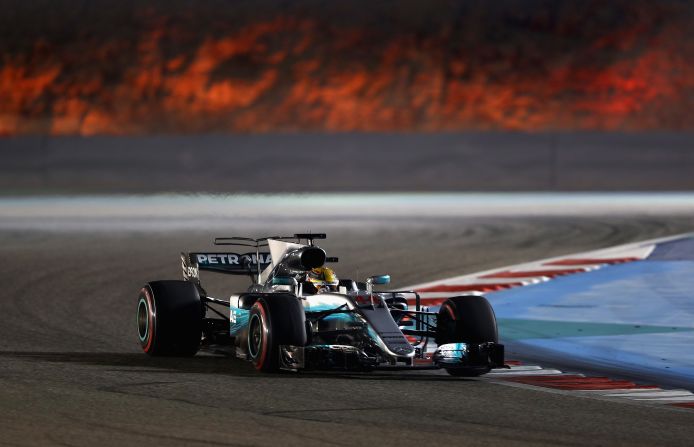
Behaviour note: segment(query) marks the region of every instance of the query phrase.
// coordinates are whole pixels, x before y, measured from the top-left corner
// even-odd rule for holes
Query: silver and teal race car
[[[256,239],[239,237],[217,238],[214,245],[248,247],[249,252],[182,253],[183,280],[152,281],[140,290],[137,307],[138,338],[145,353],[162,356],[193,356],[200,350],[231,355],[251,361],[256,369],[267,372],[282,370],[339,370],[370,371],[376,369],[444,369],[454,376],[477,376],[504,365],[504,347],[499,343],[495,315],[487,300],[479,295],[456,296],[448,299],[435,311],[423,306],[417,293],[410,291],[376,291],[374,287],[389,284],[389,275],[370,276],[362,283],[346,278],[327,288],[318,288],[309,278],[310,273],[338,259],[329,257],[313,241],[326,238],[325,234],[296,234],[291,237],[268,237]],[[200,271],[250,276],[251,284],[246,292],[231,295],[228,301],[208,296],[200,281]]]

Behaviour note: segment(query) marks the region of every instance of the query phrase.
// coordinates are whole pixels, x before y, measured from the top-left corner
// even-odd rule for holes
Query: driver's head
[[[318,293],[333,291],[338,291],[339,281],[335,273],[332,269],[325,267],[319,267],[311,270],[307,273],[307,282],[311,283],[316,289]]]

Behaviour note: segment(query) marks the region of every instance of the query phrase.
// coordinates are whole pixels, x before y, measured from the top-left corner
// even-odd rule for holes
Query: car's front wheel
[[[498,332],[495,314],[489,302],[483,296],[470,295],[468,296],[458,296],[447,299],[442,305],[437,316],[437,330],[436,341],[438,345],[453,343],[460,343],[479,344],[492,342],[498,344]],[[446,369],[449,374],[462,377],[475,377],[489,372],[490,368],[487,364],[476,365],[472,364],[460,367]]]
[[[248,327],[247,344],[248,357],[259,371],[274,372],[279,370],[281,365],[280,358],[280,345],[304,346],[307,340],[305,319],[305,315],[302,304],[296,297],[287,295],[261,297],[255,302],[250,310]]]

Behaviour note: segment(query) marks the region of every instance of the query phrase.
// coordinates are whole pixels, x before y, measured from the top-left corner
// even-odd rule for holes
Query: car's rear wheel
[[[279,370],[281,365],[280,358],[280,345],[305,346],[307,337],[305,315],[302,304],[296,297],[289,295],[278,295],[259,298],[252,306],[249,316],[247,344],[247,354],[257,370],[268,372],[274,372]]]
[[[483,296],[470,295],[452,297],[445,301],[440,308],[437,318],[437,330],[436,341],[438,345],[453,343],[461,343],[478,344],[490,342],[498,343],[498,333],[497,324],[494,312],[488,301]],[[486,365],[469,365],[464,367],[446,368],[448,373],[455,376],[468,377],[475,377],[489,372],[490,368]]]
[[[146,284],[141,290],[138,298],[137,311],[137,325],[139,341],[145,353],[155,356],[193,356],[199,348],[202,334],[202,324],[204,313],[202,304],[197,287],[192,283],[184,281],[157,281]]]

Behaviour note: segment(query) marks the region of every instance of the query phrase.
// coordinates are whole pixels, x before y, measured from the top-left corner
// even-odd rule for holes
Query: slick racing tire
[[[248,357],[257,370],[265,372],[276,372],[281,368],[280,356],[280,345],[306,346],[307,334],[303,305],[297,298],[291,295],[272,295],[259,298],[252,306],[249,316],[247,346]]]
[[[437,317],[437,328],[436,341],[438,345],[450,343],[467,343],[476,344],[490,342],[498,343],[498,332],[495,314],[489,302],[483,296],[470,295],[468,296],[458,296],[450,298],[442,304]],[[468,377],[475,377],[489,372],[490,368],[486,366],[472,366],[461,368],[447,368],[448,373],[455,376]]]
[[[201,342],[204,311],[198,289],[192,282],[171,280],[150,282],[141,289],[138,299],[137,310],[137,321],[139,341],[145,353],[154,356],[193,356],[198,350]]]
[[[450,298],[442,304],[438,314],[436,341],[438,345],[449,343],[471,343],[498,342],[498,336],[496,319],[492,308],[488,301],[483,296],[470,295],[468,296],[458,296]]]

